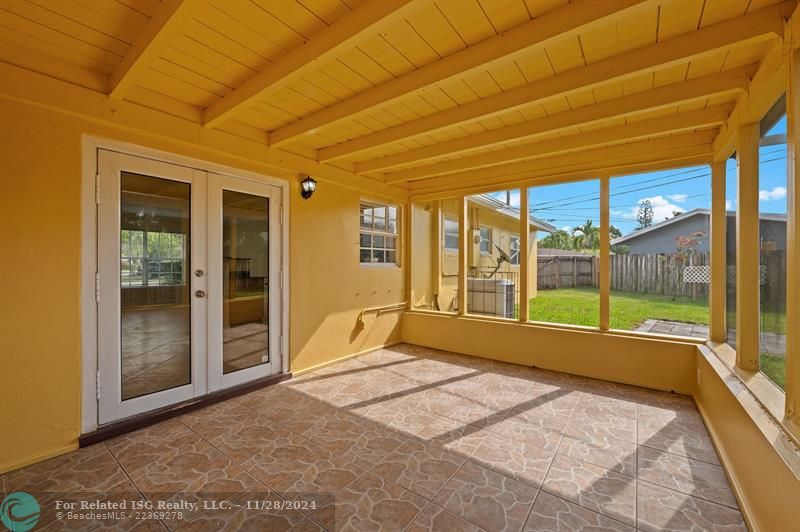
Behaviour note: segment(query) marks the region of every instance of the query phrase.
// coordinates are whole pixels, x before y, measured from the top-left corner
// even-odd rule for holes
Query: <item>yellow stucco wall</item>
[[[290,356],[293,372],[399,340],[401,313],[372,314],[365,317],[363,329],[355,323],[362,308],[403,302],[405,276],[402,268],[367,268],[358,264],[358,219],[359,191],[321,181],[316,194],[308,201],[300,199],[296,174],[277,171],[258,162],[229,157],[211,150],[56,111],[0,98],[0,245],[0,291],[3,295],[0,318],[0,472],[75,448],[80,431],[81,395],[81,330],[80,294],[82,134],[123,141],[287,179],[293,184],[290,196]]]
[[[687,394],[694,393],[695,356],[696,344],[643,338],[612,333],[529,324],[523,325],[507,321],[499,321],[425,313],[406,313],[403,322],[403,339],[411,343],[478,356],[612,381]]]

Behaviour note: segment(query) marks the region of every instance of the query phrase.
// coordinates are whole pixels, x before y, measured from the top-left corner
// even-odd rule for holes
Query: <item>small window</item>
[[[485,227],[480,227],[479,231],[480,233],[480,250],[482,253],[491,254],[492,252],[492,232],[491,228]]]
[[[444,248],[447,250],[458,251],[459,247],[458,245],[459,231],[458,221],[450,218],[444,218],[443,224],[444,244]]]
[[[517,235],[511,235],[509,243],[511,263],[513,265],[519,265],[520,238]]]
[[[396,206],[379,204],[363,201],[360,205],[360,264],[397,264],[398,232],[398,210]]]

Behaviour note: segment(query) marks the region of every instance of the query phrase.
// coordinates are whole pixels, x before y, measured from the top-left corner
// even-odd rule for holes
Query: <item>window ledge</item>
[[[698,347],[701,353],[764,435],[791,469],[797,478],[800,478],[800,428],[784,417],[785,399],[784,393],[762,373],[742,370],[735,366],[736,354],[734,349],[726,343],[707,342],[706,344]]]

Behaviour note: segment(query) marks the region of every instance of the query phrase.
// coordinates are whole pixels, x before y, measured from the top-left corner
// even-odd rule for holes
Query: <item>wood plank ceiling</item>
[[[419,192],[496,179],[524,178],[606,161],[696,161],[710,155],[714,140],[759,71],[779,51],[784,22],[794,12],[795,0],[392,0],[3,0],[0,4],[0,60],[135,103]]]

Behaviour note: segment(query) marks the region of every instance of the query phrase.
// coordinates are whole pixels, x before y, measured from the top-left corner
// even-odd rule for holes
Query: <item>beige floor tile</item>
[[[585,408],[579,408],[573,413],[566,431],[566,435],[578,439],[589,442],[600,441],[619,440],[636,443],[636,434],[637,426],[635,418],[618,415],[608,412],[607,409]]]
[[[633,532],[634,528],[615,520],[544,492],[539,492],[534,505],[524,527],[524,532],[597,532],[601,531],[616,532]]]
[[[537,490],[531,486],[470,462],[466,462],[456,474],[439,493],[434,502],[460,517],[477,525],[486,530],[497,531],[516,531],[520,530],[533,503]]]
[[[472,455],[472,460],[480,465],[535,487],[539,489],[556,451],[538,447],[525,440],[509,438],[494,434],[489,434],[483,443]]]
[[[558,448],[558,454],[565,455],[597,466],[631,476],[636,476],[636,444],[631,442],[617,439],[609,436],[605,438],[596,438],[589,441],[565,435]]]
[[[551,494],[570,501],[591,510],[633,526],[635,522],[636,500],[636,490],[635,479],[567,456],[557,455],[552,464],[544,481],[542,489]]]
[[[334,504],[328,504],[313,514],[312,517],[319,522],[331,522],[335,520],[335,530],[340,531],[391,531],[402,530],[412,522],[427,503],[425,499],[372,473],[365,473],[345,488],[336,492]]]
[[[449,451],[439,445],[433,444],[427,442],[409,441],[390,453],[376,465],[372,468],[372,472],[428,499],[433,499],[445,484],[461,466],[467,458],[460,454]]]
[[[638,447],[638,478],[644,481],[737,509],[738,505],[729,485],[726,475],[720,466],[704,462],[646,447]]]
[[[409,527],[405,532],[480,532],[483,530],[475,525],[466,521],[442,508],[434,504],[428,504]]]
[[[739,511],[682,493],[651,484],[640,480],[638,484],[638,493],[637,500],[638,516],[637,525],[640,530],[648,532],[672,531],[679,532],[746,532],[747,528]]]

